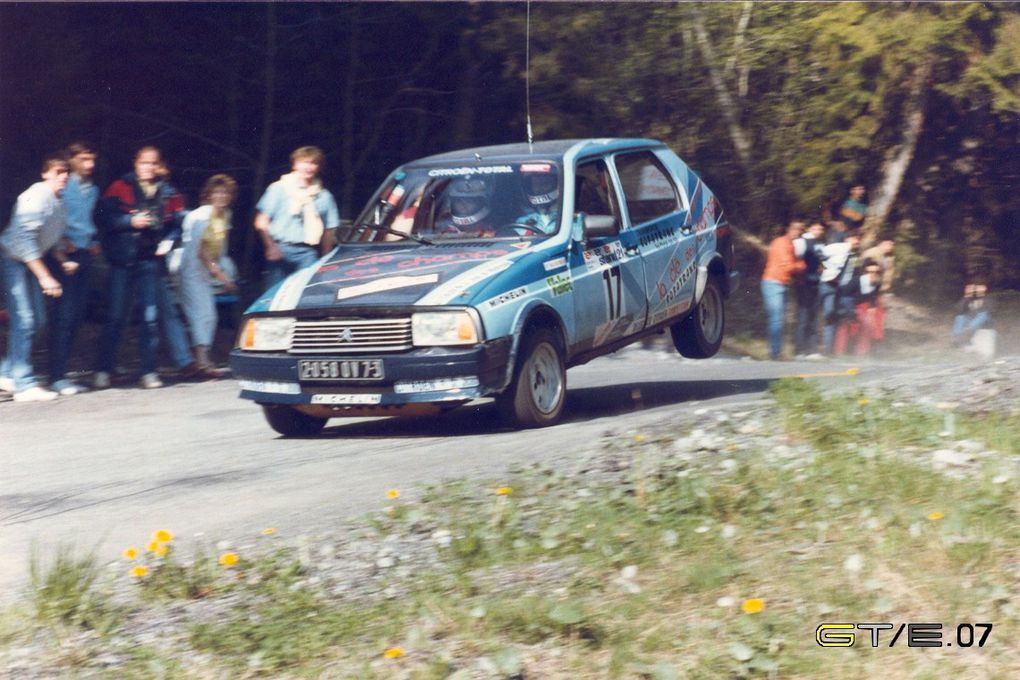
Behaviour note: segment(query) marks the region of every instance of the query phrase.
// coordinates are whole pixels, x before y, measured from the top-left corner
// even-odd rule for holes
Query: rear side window
[[[659,160],[649,150],[635,153],[622,154],[616,157],[615,162],[622,186],[632,225],[637,225],[681,210],[682,206],[678,192],[668,173]]]

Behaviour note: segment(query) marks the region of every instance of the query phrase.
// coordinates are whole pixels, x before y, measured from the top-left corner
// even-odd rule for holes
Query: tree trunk
[[[907,170],[915,154],[918,140],[924,126],[927,97],[927,85],[933,69],[933,61],[929,60],[914,73],[909,83],[909,90],[904,109],[902,134],[900,144],[889,151],[881,169],[881,180],[877,188],[873,191],[871,203],[863,226],[862,242],[866,244],[874,241],[879,231],[887,220],[897,197]]]
[[[266,35],[264,72],[265,82],[262,123],[259,150],[254,176],[253,197],[258,197],[265,188],[268,171],[270,150],[275,114],[276,65],[277,45],[277,30],[275,6],[270,2],[266,7]],[[247,228],[242,231],[245,235],[243,254],[243,263],[250,277],[257,277],[258,272],[253,271],[255,247],[261,242],[252,228]]]
[[[731,140],[741,163],[747,175],[751,177],[751,145],[747,134],[740,122],[740,114],[725,82],[724,75],[719,67],[714,48],[704,24],[704,18],[700,10],[695,9],[693,13],[693,24],[697,44],[701,53],[710,77],[721,111],[726,122]]]

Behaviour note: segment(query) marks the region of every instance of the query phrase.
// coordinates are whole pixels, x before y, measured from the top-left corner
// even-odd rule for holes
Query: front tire
[[[287,437],[309,436],[319,433],[326,424],[327,419],[308,415],[301,412],[290,406],[274,405],[262,405],[264,417],[272,429],[278,433]]]
[[[505,392],[497,397],[496,402],[502,418],[509,425],[524,428],[543,427],[555,424],[561,417],[565,401],[566,387],[566,371],[564,367],[563,350],[558,335],[549,329],[539,327],[522,340],[521,360],[517,362],[511,383]]]
[[[709,278],[701,299],[688,316],[670,327],[673,343],[679,353],[685,357],[699,359],[711,357],[716,354],[722,342],[725,328],[725,311],[722,292],[715,278]]]

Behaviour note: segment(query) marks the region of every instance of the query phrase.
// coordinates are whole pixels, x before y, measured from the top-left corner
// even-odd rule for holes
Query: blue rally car
[[[520,427],[553,425],[562,415],[566,391],[566,369],[619,349],[646,335],[668,330],[679,353],[700,359],[717,353],[724,333],[724,302],[734,284],[731,232],[713,192],[663,143],[645,139],[587,139],[476,148],[428,157],[399,167],[384,182],[353,226],[339,234],[339,246],[312,267],[299,271],[261,296],[247,311],[230,362],[245,398],[260,404],[271,427],[285,436],[317,433],[331,417],[433,413],[491,395],[507,422]]]

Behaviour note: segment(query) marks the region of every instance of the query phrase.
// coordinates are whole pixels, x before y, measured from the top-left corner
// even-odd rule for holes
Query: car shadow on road
[[[558,427],[599,418],[637,412],[668,405],[683,404],[743,394],[761,394],[774,381],[770,379],[752,379],[748,380],[690,381],[664,381],[640,382],[569,389],[563,419]],[[466,405],[439,416],[372,419],[345,424],[339,419],[313,438],[403,438],[464,436],[513,431],[502,423],[492,401]]]

